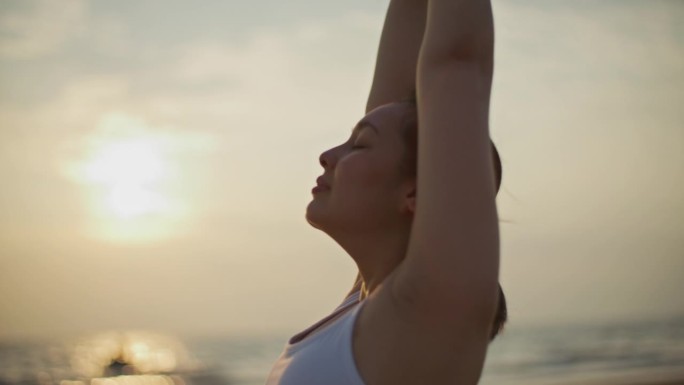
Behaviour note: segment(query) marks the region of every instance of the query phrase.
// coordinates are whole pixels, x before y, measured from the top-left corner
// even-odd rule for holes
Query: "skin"
[[[349,140],[322,153],[319,160],[324,170],[323,178],[330,186],[330,190],[317,193],[307,208],[306,217],[311,225],[325,232],[339,244],[356,262],[363,285],[362,298],[366,297],[373,290],[394,270],[405,257],[415,206],[416,180],[402,174],[400,170],[406,148],[400,127],[410,105],[405,103],[389,103],[371,111],[357,123]]]
[[[376,136],[367,127],[350,141],[322,153],[323,178],[332,186],[328,192],[317,194],[307,208],[307,221],[327,233],[349,253],[359,267],[359,276],[355,283],[363,285],[365,299],[355,324],[352,345],[355,364],[366,385],[441,384],[476,385],[481,374],[497,304],[499,257],[498,222],[489,135],[488,116],[493,66],[493,20],[490,2],[485,0],[392,0],[386,17],[365,119],[379,130]],[[405,98],[416,90],[419,126],[417,181],[402,179],[398,173],[402,152],[399,127],[407,106],[394,103]],[[353,142],[368,148],[351,150]]]

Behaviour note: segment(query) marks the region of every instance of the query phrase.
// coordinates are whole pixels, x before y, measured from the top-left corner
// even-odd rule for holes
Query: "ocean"
[[[220,385],[263,385],[272,363],[277,358],[289,336],[279,335],[185,338],[152,332],[118,331],[76,337],[26,341],[0,341],[0,385]],[[490,346],[480,385],[620,384],[664,381],[672,377],[684,378],[684,318],[657,321],[581,326],[508,327]]]

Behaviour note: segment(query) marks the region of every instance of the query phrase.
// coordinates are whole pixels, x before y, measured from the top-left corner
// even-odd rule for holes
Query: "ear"
[[[406,212],[412,215],[416,214],[415,213],[416,203],[416,183],[414,182],[407,186],[402,205],[402,212]]]

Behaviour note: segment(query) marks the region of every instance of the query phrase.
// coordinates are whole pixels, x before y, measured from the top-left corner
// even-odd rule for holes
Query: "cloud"
[[[508,222],[502,224],[502,277],[512,300],[512,320],[563,320],[638,317],[661,306],[655,313],[682,312],[675,293],[683,287],[673,271],[680,272],[684,203],[679,196],[684,186],[681,168],[684,157],[678,146],[684,139],[681,123],[684,118],[679,105],[684,95],[684,44],[681,27],[682,7],[676,2],[656,1],[647,3],[610,1],[601,3],[501,2],[494,5],[497,28],[496,63],[493,90],[491,130],[502,156],[504,177],[498,205],[500,216]],[[545,293],[554,292],[553,301]],[[587,304],[587,294],[595,300]]]
[[[638,214],[634,207],[644,207],[643,198],[649,195],[656,206],[684,209],[675,195],[684,185],[684,180],[672,176],[677,175],[676,166],[684,161],[684,155],[672,144],[684,139],[680,126],[683,118],[678,102],[684,97],[684,46],[678,34],[678,21],[684,9],[671,2],[658,1],[650,3],[579,3],[571,5],[558,3],[539,5],[502,3],[495,7],[497,19],[497,64],[493,89],[492,130],[502,153],[504,164],[504,187],[525,201],[547,206],[548,210],[534,214],[556,224],[548,229],[558,229],[559,221],[565,220],[569,231],[582,231],[588,220],[613,222],[620,211]],[[565,207],[561,216],[552,208]],[[603,211],[607,218],[595,216]],[[506,208],[513,207],[508,200]]]
[[[28,59],[37,58],[54,52],[61,48],[67,40],[82,33],[87,12],[87,4],[85,0],[67,0],[58,2],[47,0],[22,1],[19,7],[12,9],[3,9],[0,19],[0,56],[5,58],[18,59]]]
[[[332,296],[344,279],[333,263],[345,263],[343,250],[309,229],[301,216],[315,178],[322,171],[316,159],[320,152],[345,140],[353,123],[361,116],[369,88],[382,13],[353,13],[291,25],[257,27],[216,37],[222,25],[193,26],[193,34],[175,42],[170,26],[158,23],[151,37],[136,29],[124,12],[97,29],[94,20],[106,20],[95,13],[87,24],[87,38],[68,28],[40,50],[15,50],[3,57],[38,59],[56,50],[71,56],[64,68],[43,60],[15,71],[34,83],[41,72],[61,76],[60,68],[75,69],[49,97],[0,104],[2,131],[0,170],[8,176],[3,208],[13,209],[4,229],[14,229],[21,218],[28,247],[45,221],[44,202],[62,208],[65,194],[77,195],[84,181],[76,181],[72,190],[42,181],[65,161],[87,161],[98,144],[139,136],[177,138],[164,142],[170,159],[181,165],[177,198],[190,198],[201,219],[184,227],[201,241],[191,244],[177,237],[181,250],[160,249],[145,254],[151,266],[175,252],[179,266],[199,269],[187,282],[189,306],[199,294],[210,308],[211,302],[226,302],[221,293],[231,293],[236,284],[226,273],[257,294],[248,303],[229,297],[241,312],[263,307],[264,323],[269,323],[267,292],[275,290],[324,308],[326,294]],[[513,319],[549,317],[551,312],[569,320],[607,313],[598,307],[618,303],[623,314],[637,314],[665,284],[673,294],[658,303],[674,303],[682,282],[672,272],[681,271],[682,202],[677,193],[682,190],[682,115],[682,42],[676,26],[683,8],[671,2],[627,3],[530,3],[503,1],[494,5],[497,19],[497,58],[492,109],[492,133],[504,160],[504,178],[499,203],[502,226],[502,278],[509,293]],[[610,287],[629,288],[628,293],[649,292],[636,301],[616,301]],[[266,285],[249,277],[264,274],[264,266],[281,273]],[[70,227],[70,212],[60,211],[54,221],[61,229]],[[600,295],[595,308],[588,308],[584,300],[594,288]],[[638,270],[643,266],[662,281],[656,284]],[[325,273],[312,278],[301,273],[322,268]],[[202,263],[189,264],[187,255],[199,255]],[[232,322],[247,325],[254,320],[246,317]],[[70,38],[75,46],[79,50],[64,50]],[[315,281],[292,283],[291,276]],[[62,236],[53,242],[68,250]],[[662,274],[662,266],[671,266],[670,275]],[[111,47],[96,53],[92,46]],[[25,27],[24,35],[39,34]],[[35,210],[29,225],[27,211]],[[83,252],[69,249],[65,256]],[[322,288],[312,295],[308,287]],[[100,248],[89,255],[106,253]],[[5,95],[14,90],[4,85]]]
[[[359,101],[358,89],[366,91],[373,65],[373,61],[359,61],[358,57],[373,57],[375,44],[359,44],[359,40],[370,35],[378,36],[380,21],[372,25],[367,21],[374,17],[361,12],[353,12],[332,19],[303,23],[296,26],[274,29],[265,28],[257,32],[243,44],[205,39],[178,48],[178,61],[171,63],[169,77],[180,84],[199,86],[208,84],[223,85],[226,95],[239,95],[240,110],[257,119],[273,116],[286,117],[301,113],[301,105],[312,105],[324,108],[323,104],[351,105],[349,101]],[[262,106],[276,108],[276,112],[266,115],[259,113]],[[364,88],[349,88],[350,84],[357,85]]]

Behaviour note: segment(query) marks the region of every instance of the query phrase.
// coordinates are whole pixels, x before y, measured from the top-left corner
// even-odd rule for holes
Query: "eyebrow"
[[[380,135],[377,127],[366,120],[362,120],[357,123],[357,125],[352,129],[352,133],[359,131],[363,128],[365,127],[369,127],[374,130],[377,135]]]

